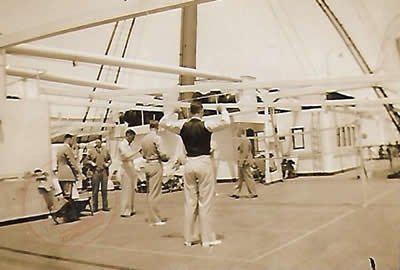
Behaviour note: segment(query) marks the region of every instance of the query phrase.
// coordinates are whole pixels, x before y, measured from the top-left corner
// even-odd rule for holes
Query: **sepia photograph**
[[[400,0],[31,0],[0,0],[0,269],[9,270],[328,270],[400,270]]]

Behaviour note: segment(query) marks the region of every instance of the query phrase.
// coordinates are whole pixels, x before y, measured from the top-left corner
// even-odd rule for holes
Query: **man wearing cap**
[[[108,174],[108,169],[112,162],[111,157],[107,149],[102,146],[102,141],[98,138],[95,143],[95,148],[89,152],[89,158],[93,163],[95,167],[93,176],[92,181],[92,191],[93,207],[93,211],[98,211],[98,199],[99,187],[101,184],[102,204],[102,211],[110,211],[110,208],[108,206],[107,192]]]
[[[163,173],[163,168],[162,161],[168,161],[167,155],[161,152],[160,147],[161,138],[158,134],[158,130],[159,124],[157,120],[151,120],[149,124],[150,129],[150,133],[145,136],[141,141],[142,153],[145,163],[144,167],[146,178],[148,185],[148,222],[152,225],[158,226],[159,225],[164,225],[165,221],[161,218],[158,206],[158,203],[161,197],[161,193]]]
[[[184,242],[185,246],[191,246],[196,242],[201,240],[203,246],[208,247],[220,244],[221,240],[217,240],[213,229],[211,217],[212,203],[214,198],[216,181],[211,159],[210,155],[211,147],[211,134],[216,131],[225,127],[230,124],[230,119],[227,111],[223,106],[218,106],[217,110],[220,114],[219,120],[215,121],[202,119],[203,113],[203,107],[201,103],[196,102],[192,102],[190,108],[191,118],[183,122],[178,122],[178,115],[179,109],[176,109],[174,114],[167,114],[160,120],[160,126],[181,136],[186,150],[187,159],[184,168]],[[195,230],[198,226],[200,229],[200,234]],[[196,225],[199,221],[199,226]]]
[[[122,174],[121,189],[121,204],[120,217],[129,217],[135,214],[134,200],[135,196],[135,190],[137,178],[137,174],[134,168],[133,161],[134,157],[139,152],[134,152],[132,149],[132,143],[135,139],[136,133],[132,128],[128,128],[125,133],[125,138],[119,143],[118,148],[119,157],[121,161]]]

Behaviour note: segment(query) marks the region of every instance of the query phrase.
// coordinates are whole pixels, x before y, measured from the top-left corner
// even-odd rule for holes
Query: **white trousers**
[[[204,244],[212,242],[216,240],[216,236],[213,229],[212,213],[212,209],[215,193],[215,176],[210,156],[200,156],[195,158],[188,158],[184,168],[184,238],[185,242],[193,242],[199,240]]]
[[[121,179],[121,208],[120,215],[125,216],[129,216],[135,212],[134,202],[135,196],[135,189],[137,181],[137,174],[133,166],[133,162],[122,162],[121,167],[123,169],[123,173]]]

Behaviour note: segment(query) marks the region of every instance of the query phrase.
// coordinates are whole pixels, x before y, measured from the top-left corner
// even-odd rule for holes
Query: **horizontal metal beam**
[[[115,110],[131,110],[154,111],[163,111],[163,108],[159,107],[151,106],[144,106],[136,105],[136,103],[121,103],[115,102],[110,105],[105,101],[102,102],[96,101],[89,102],[88,100],[79,98],[67,100],[61,99],[56,96],[45,95],[40,97],[41,100],[45,100],[51,105],[65,106],[76,107],[87,107],[90,102],[91,107],[98,108],[109,108]]]
[[[302,103],[300,99],[297,103],[281,101],[274,103],[264,104],[269,107],[279,108],[300,109],[301,106],[319,106],[323,107],[336,106],[380,106],[384,104],[400,104],[400,98],[382,98],[380,99],[359,99],[337,100],[328,100],[318,103]]]
[[[64,121],[81,122],[82,124],[82,118],[80,117],[68,117],[54,116],[50,116],[50,118],[51,122],[56,121]],[[89,117],[91,118],[87,118],[87,121],[102,121],[103,117]]]
[[[240,77],[225,76],[226,75],[216,74],[205,71],[201,71],[190,68],[166,65],[139,60],[135,60],[126,58],[121,58],[108,55],[99,55],[69,50],[65,50],[53,48],[48,48],[28,45],[24,44],[18,46],[7,48],[6,52],[9,54],[23,55],[70,61],[120,67],[130,69],[164,73],[180,75],[186,75],[195,77],[233,82],[240,82],[242,81]]]
[[[66,133],[77,134],[78,137],[88,136],[105,134],[109,131],[106,130],[102,131],[99,129],[98,131],[86,132],[82,132],[80,127],[73,127],[69,129],[65,129],[62,131],[57,131],[51,134],[51,139],[53,139],[66,134]]]
[[[44,71],[43,72],[23,69],[14,68],[6,67],[6,74],[10,76],[14,76],[41,80],[53,82],[73,85],[90,87],[94,87],[102,89],[113,90],[118,90],[127,89],[127,87],[116,84],[105,83],[93,80],[88,80],[70,77],[54,74]]]
[[[364,88],[381,85],[387,82],[400,82],[400,74],[394,73],[383,75],[366,75],[350,77],[341,77],[325,79],[303,80],[282,80],[259,82],[225,83],[223,84],[205,84],[190,86],[181,86],[173,88],[147,89],[137,89],[133,90],[129,89],[125,86],[118,84],[103,83],[98,81],[92,81],[43,72],[11,68],[6,68],[7,75],[29,78],[74,85],[94,87],[113,91],[108,95],[110,99],[116,96],[120,97],[125,96],[134,96],[159,93],[167,93],[173,91],[183,92],[194,91],[203,91],[219,90],[223,92],[234,92],[238,89],[250,90],[259,89],[278,88],[282,90],[275,94],[271,94],[266,91],[260,91],[263,97],[265,102],[270,103],[274,99],[292,97],[296,97],[321,94],[338,90],[351,90]],[[107,96],[107,94],[100,94],[99,96]]]
[[[343,90],[347,88],[353,89],[358,88],[365,88],[373,86],[378,86],[386,82],[400,82],[400,73],[389,73],[391,74],[379,75],[366,75],[347,77],[335,77],[323,79],[290,80],[253,81],[249,81],[237,83],[205,83],[194,85],[179,86],[170,88],[134,89],[136,90],[129,89],[113,92],[113,94],[123,95],[130,96],[128,95],[148,94],[158,94],[174,92],[184,93],[185,92],[195,92],[197,91],[205,93],[216,90],[223,92],[232,92],[239,89],[245,90],[264,89],[277,88],[289,94],[289,90],[293,93],[289,96],[302,96],[302,89],[312,89],[316,94],[325,92],[329,90],[336,89]],[[278,92],[276,96],[280,95]]]
[[[111,122],[104,123],[101,121],[92,122],[88,122],[82,123],[82,121],[80,122],[72,122],[64,120],[60,121],[52,122],[51,128],[58,128],[56,127],[65,128],[74,127],[78,128],[91,127],[113,127],[116,125],[113,123],[109,123]]]
[[[75,0],[77,9],[81,9],[80,12],[72,12],[65,11],[64,14],[69,14],[61,18],[52,18],[51,14],[47,16],[35,16],[35,21],[29,21],[30,25],[26,27],[23,31],[3,34],[0,38],[0,48],[3,48],[40,39],[97,26],[107,24],[114,22],[157,13],[180,8],[189,5],[197,4],[214,1],[216,0],[157,0],[135,1],[108,1],[100,1],[100,3],[88,1]],[[48,8],[47,6],[42,6],[43,9]]]
[[[82,89],[83,90],[63,89],[59,89],[44,87],[40,88],[40,94],[44,95],[53,96],[65,97],[72,98],[87,98],[85,99],[91,98],[94,100],[106,100],[108,101],[112,99],[113,101],[120,102],[130,103],[136,104],[137,102],[159,104],[157,105],[162,105],[162,101],[153,99],[151,96],[121,96],[117,95],[117,96],[111,94],[103,93],[98,92],[100,91],[93,92],[92,89],[88,90]]]

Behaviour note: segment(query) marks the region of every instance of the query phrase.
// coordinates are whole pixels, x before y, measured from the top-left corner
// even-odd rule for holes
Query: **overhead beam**
[[[50,116],[50,118],[51,122],[56,121],[67,121],[78,122],[82,123],[82,119],[78,117],[68,117],[54,116]],[[86,120],[90,121],[101,121],[102,119],[102,117],[91,117]]]
[[[82,132],[81,128],[73,128],[75,129],[71,129],[62,131],[58,131],[54,133],[51,134],[51,139],[54,139],[58,137],[67,134],[65,133],[77,134],[77,137],[82,137],[93,136],[105,134],[109,131],[105,130],[101,131],[101,130],[89,132]]]
[[[32,26],[21,31],[7,34],[0,36],[0,48],[3,48],[19,44],[41,39],[74,31],[85,29],[118,21],[130,19],[134,17],[138,17],[163,12],[174,9],[181,8],[188,5],[199,4],[216,0],[147,0],[145,1],[128,1],[121,3],[115,3],[111,6],[104,6],[103,9],[95,3],[91,3],[86,12],[80,12],[78,16],[66,16],[63,18],[58,18],[51,22],[44,21],[40,23],[41,17],[36,18],[39,23],[32,23]],[[84,3],[77,3],[77,8]]]
[[[116,110],[132,110],[153,111],[163,111],[163,107],[149,106],[142,106],[134,104],[124,103],[126,104],[120,103],[114,103],[110,106],[108,102],[103,101],[105,102],[94,102],[90,103],[92,107],[97,108],[107,108],[109,105],[111,109]],[[89,103],[89,101],[85,99],[78,99],[78,98],[70,100],[63,100],[56,96],[42,96],[41,99],[46,101],[49,102],[49,105],[67,106],[72,107],[86,107]]]
[[[115,123],[109,123],[111,122],[103,123],[102,120],[93,122],[89,122],[89,121],[84,123],[80,122],[75,122],[63,120],[60,121],[52,121],[52,125],[51,128],[55,128],[72,127],[79,127],[77,128],[86,127],[103,127],[101,126],[108,127],[114,127],[115,125]]]
[[[196,77],[210,79],[227,81],[232,82],[240,82],[241,78],[239,77],[227,76],[204,71],[199,71],[193,68],[171,66],[139,60],[135,60],[107,55],[99,55],[69,50],[34,46],[25,44],[7,48],[6,52],[9,54],[23,55],[70,61],[73,62],[82,62],[86,63],[120,67],[130,69],[173,74],[189,76],[192,78]]]
[[[298,103],[290,102],[267,103],[265,105],[269,107],[280,108],[293,108],[298,109],[302,106],[311,106],[311,105],[324,107],[331,106],[380,106],[384,104],[400,104],[400,98],[380,98],[371,100],[365,99],[359,99],[337,100],[328,100],[318,103],[312,103],[312,104],[299,101]]]
[[[40,88],[40,94],[45,95],[57,96],[61,97],[80,98],[91,98],[95,100],[104,100],[108,101],[111,99],[116,102],[134,103],[138,102],[147,103],[151,103],[159,105],[162,105],[162,101],[154,99],[150,96],[125,96],[113,95],[111,91],[111,93],[104,93],[94,92],[90,90],[87,91],[83,90],[72,90],[62,89],[46,88]]]
[[[130,89],[119,84],[112,84],[86,80],[71,77],[67,77],[46,72],[42,72],[11,68],[6,68],[7,75],[23,77],[61,83],[83,86],[87,86],[100,88],[108,90],[115,90],[109,94],[115,96],[135,96],[147,94],[156,94],[172,92],[194,92],[192,91],[208,92],[212,90],[219,90],[223,92],[233,92],[238,89],[267,89],[272,87],[282,89],[282,97],[298,96],[324,93],[334,89],[342,90],[349,89],[360,89],[365,87],[378,86],[388,82],[400,82],[400,74],[396,73],[392,73],[384,75],[377,75],[373,74],[367,75],[348,77],[340,77],[325,79],[301,80],[282,80],[258,82],[252,81],[237,83],[228,83],[208,84],[180,86],[172,88]],[[280,93],[272,95],[276,98],[280,98]],[[302,94],[302,89],[308,89],[306,93]]]
[[[116,91],[112,94],[124,95],[128,96],[142,94],[159,94],[171,92],[190,92],[197,91],[205,93],[214,90],[219,90],[223,92],[232,92],[239,89],[246,90],[278,88],[286,92],[290,90],[294,94],[291,96],[302,96],[302,89],[312,89],[316,94],[326,92],[331,89],[343,90],[350,88],[361,88],[381,85],[386,82],[400,82],[400,73],[389,73],[391,74],[379,75],[374,75],[376,74],[347,77],[336,77],[324,79],[292,80],[286,80],[256,81],[249,81],[238,83],[206,83],[194,85],[179,86],[171,88],[159,88],[127,90]],[[279,93],[275,96],[279,97]],[[311,90],[310,92],[306,94],[311,94]]]
[[[119,90],[126,89],[127,87],[116,84],[105,83],[93,80],[87,80],[54,74],[47,72],[36,71],[16,68],[6,67],[6,74],[10,76],[14,76],[41,80],[53,82],[73,85],[82,86],[93,87],[110,90]]]

